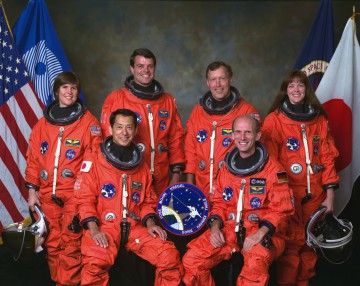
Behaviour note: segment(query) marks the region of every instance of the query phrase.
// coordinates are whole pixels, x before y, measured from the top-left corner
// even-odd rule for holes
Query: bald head
[[[244,158],[251,156],[255,151],[256,145],[255,147],[256,141],[259,141],[261,136],[260,127],[259,121],[253,117],[249,115],[244,115],[238,117],[234,119],[232,126],[232,136],[235,144],[239,151],[241,157]]]

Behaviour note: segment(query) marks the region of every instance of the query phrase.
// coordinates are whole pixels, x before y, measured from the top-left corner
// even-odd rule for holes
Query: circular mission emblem
[[[165,229],[174,234],[182,236],[186,236],[195,233],[201,229],[208,219],[209,205],[205,195],[194,185],[186,183],[179,183],[168,187],[161,195],[159,198],[157,206],[157,211],[162,224]]]

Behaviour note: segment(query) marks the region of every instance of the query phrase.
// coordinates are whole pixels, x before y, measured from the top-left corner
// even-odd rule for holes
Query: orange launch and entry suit
[[[74,196],[74,184],[76,175],[79,170],[83,160],[84,153],[92,149],[97,148],[102,140],[101,127],[97,119],[78,101],[75,104],[77,111],[75,115],[61,119],[54,119],[51,114],[58,104],[55,100],[44,112],[44,117],[40,119],[33,129],[29,141],[29,148],[27,154],[27,167],[25,171],[25,186],[37,190],[41,205],[50,227],[49,235],[45,243],[47,250],[47,258],[51,275],[51,279],[59,285],[76,285],[80,284],[81,258],[80,248],[82,231],[74,232],[68,228],[77,214],[77,206]],[[65,204],[62,208],[52,200],[54,189],[56,197]],[[57,150],[59,151],[58,168],[55,168]]]
[[[123,246],[129,251],[148,261],[156,267],[155,285],[179,285],[183,271],[179,253],[172,242],[161,240],[158,236],[152,237],[145,226],[147,219],[158,219],[155,210],[157,197],[153,189],[151,176],[147,164],[142,161],[140,150],[132,143],[134,158],[130,163],[125,163],[115,158],[108,147],[112,144],[112,136],[106,138],[100,149],[85,161],[75,184],[75,195],[79,204],[79,212],[82,226],[87,229],[87,222],[94,221],[98,224],[100,231],[106,234],[109,246],[105,249],[95,244],[89,230],[85,230],[82,242],[83,266],[81,278],[81,285],[109,285],[109,269],[113,265],[118,254],[121,240],[126,238],[122,234],[122,229],[120,225],[124,219],[131,225],[128,233],[128,241]],[[124,210],[124,202],[126,206],[126,214]]]
[[[295,201],[295,214],[291,217],[287,232],[289,237],[284,253],[277,263],[278,285],[308,285],[308,280],[315,275],[316,253],[306,245],[305,236],[306,224],[311,215],[320,205],[326,199],[326,188],[338,188],[339,182],[334,163],[338,153],[328,128],[326,118],[315,111],[308,114],[296,114],[290,111],[285,103],[278,109],[267,116],[264,122],[262,131],[264,143],[269,151],[285,168],[289,177],[289,186],[293,189]]]
[[[235,87],[231,87],[230,100],[228,104],[221,108],[212,107],[211,101],[212,97],[210,91],[205,94],[200,100],[200,103],[195,106],[186,124],[185,151],[186,161],[187,159],[185,173],[191,173],[195,175],[196,186],[209,198],[210,189],[213,181],[224,160],[226,153],[233,147],[232,132],[232,122],[237,116],[251,114],[256,118],[260,120],[260,116],[258,112],[253,106],[242,99],[239,92]],[[210,147],[213,143],[213,148]]]
[[[186,285],[216,285],[209,271],[223,260],[230,260],[232,253],[242,250],[237,241],[237,234],[234,229],[238,218],[240,225],[246,229],[246,237],[253,234],[262,226],[269,228],[268,241],[272,242],[274,247],[272,250],[269,243],[265,246],[260,243],[256,244],[246,253],[242,252],[244,259],[244,265],[237,281],[237,285],[266,285],[269,278],[268,269],[272,261],[280,255],[284,248],[284,241],[282,237],[283,221],[293,213],[293,205],[291,201],[291,191],[288,187],[286,173],[282,167],[268,155],[265,149],[261,144],[257,143],[256,151],[259,161],[250,168],[238,169],[234,163],[239,153],[236,147],[229,152],[225,159],[225,163],[220,170],[214,185],[215,191],[212,201],[212,206],[208,223],[210,227],[214,219],[219,220],[226,240],[225,244],[221,247],[215,248],[210,242],[210,228],[199,237],[188,244],[188,250],[182,259],[185,270],[185,275],[183,279]],[[239,201],[243,203],[239,210]]]
[[[184,131],[174,98],[168,93],[164,92],[160,83],[154,80],[156,91],[147,93],[137,90],[132,84],[133,77],[129,76],[126,80],[123,88],[113,91],[106,99],[102,107],[101,123],[104,136],[110,135],[109,130],[109,118],[112,112],[120,108],[126,108],[136,112],[138,123],[138,131],[133,141],[143,150],[143,158],[150,168],[154,178],[154,183],[155,191],[158,196],[168,187],[169,177],[169,167],[171,170],[177,167],[182,171],[185,167],[185,158],[183,146],[184,135]]]

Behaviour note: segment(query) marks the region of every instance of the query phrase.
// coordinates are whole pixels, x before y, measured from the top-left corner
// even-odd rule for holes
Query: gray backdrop
[[[134,48],[147,47],[154,52],[158,61],[156,77],[176,99],[184,124],[192,109],[206,89],[204,74],[207,65],[213,60],[222,60],[233,66],[234,76],[233,84],[240,90],[243,97],[257,108],[265,116],[285,74],[292,68],[301,50],[316,14],[320,1],[127,1],[105,0],[47,0],[46,4],[63,47],[74,70],[80,76],[88,108],[99,118],[104,98],[113,90],[122,86],[125,78],[129,73],[129,57]],[[354,1],[334,1],[333,6],[335,30],[335,48],[338,43],[348,18],[352,15]],[[2,0],[11,26],[13,25],[27,4],[28,0]],[[360,4],[357,9],[360,13]]]

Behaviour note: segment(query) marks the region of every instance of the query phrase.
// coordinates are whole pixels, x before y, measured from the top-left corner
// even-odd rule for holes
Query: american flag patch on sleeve
[[[99,126],[90,126],[90,130],[92,135],[95,136],[101,136],[102,134],[101,127]]]
[[[277,172],[277,174],[278,182],[281,183],[288,182],[288,179],[286,171],[281,171],[283,172]]]

